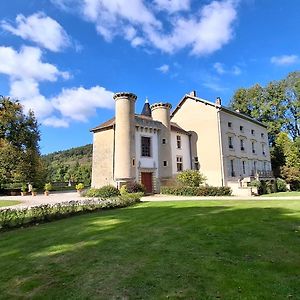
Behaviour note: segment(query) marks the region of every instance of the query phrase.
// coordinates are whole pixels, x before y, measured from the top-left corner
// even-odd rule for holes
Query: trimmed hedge
[[[230,187],[218,187],[208,186],[192,187],[172,186],[171,187],[165,186],[166,187],[161,187],[161,194],[166,194],[182,196],[229,196],[233,193]]]
[[[129,196],[113,198],[114,199],[91,199],[71,201],[53,204],[54,205],[42,205],[29,208],[20,208],[22,209],[12,208],[4,209],[0,210],[0,231],[7,229],[27,226],[44,222],[49,222],[55,220],[60,219],[79,214],[106,209],[125,207],[129,206],[135,203],[139,202],[141,196],[140,193],[136,193]]]
[[[83,195],[86,197],[106,198],[108,198],[115,197],[120,195],[120,191],[115,187],[111,185],[107,185],[98,189],[94,188],[91,188],[85,192],[84,193]]]

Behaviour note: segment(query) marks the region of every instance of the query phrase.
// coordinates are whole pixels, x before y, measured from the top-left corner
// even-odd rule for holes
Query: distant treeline
[[[81,182],[88,186],[91,182],[92,151],[92,143],[87,145],[83,146],[55,152],[42,156],[47,172],[47,182],[67,182],[76,183]]]

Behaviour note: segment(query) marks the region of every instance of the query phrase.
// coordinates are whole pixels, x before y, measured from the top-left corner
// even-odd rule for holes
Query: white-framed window
[[[183,160],[182,156],[177,156],[176,159],[177,168],[177,172],[179,172],[183,171]]]
[[[244,143],[244,139],[240,139],[240,147],[241,151],[244,151],[245,150]]]
[[[228,136],[228,145],[229,149],[233,149],[233,138],[230,136]]]
[[[177,148],[180,149],[181,149],[181,145],[182,147],[181,142],[181,137],[182,136],[178,135],[176,137],[177,144]]]

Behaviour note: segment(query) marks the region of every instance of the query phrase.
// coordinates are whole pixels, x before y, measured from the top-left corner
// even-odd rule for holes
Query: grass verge
[[[223,201],[199,201],[147,202],[131,207],[82,215],[37,226],[0,233],[0,283],[1,297],[10,299],[29,298],[58,299],[241,299],[299,299],[300,291],[299,257],[300,241],[300,201],[247,201],[225,200]]]
[[[300,191],[291,191],[289,192],[282,192],[267,194],[261,195],[261,197],[286,197],[299,196],[300,198]]]
[[[16,205],[21,203],[21,201],[11,200],[0,200],[0,207],[3,207]]]

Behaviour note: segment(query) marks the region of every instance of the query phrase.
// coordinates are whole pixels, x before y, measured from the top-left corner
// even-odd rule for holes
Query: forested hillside
[[[90,185],[91,179],[92,152],[92,144],[89,144],[84,146],[68,149],[70,150],[59,151],[51,153],[42,157],[45,165],[47,169],[47,182],[67,182],[71,181],[73,183],[83,182],[86,185]]]

